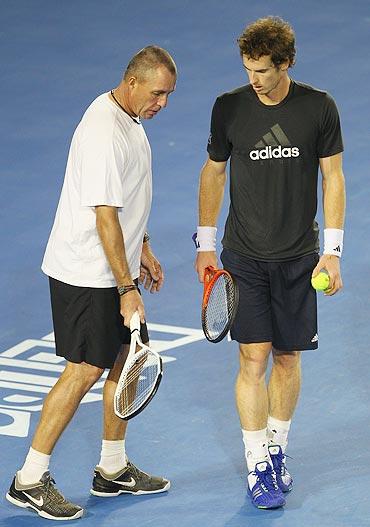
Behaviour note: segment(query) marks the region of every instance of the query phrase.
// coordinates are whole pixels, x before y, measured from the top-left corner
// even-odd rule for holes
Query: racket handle
[[[215,268],[212,266],[207,266],[204,270],[204,278],[203,280],[205,290],[215,273]]]
[[[130,329],[132,334],[135,330],[136,330],[140,332],[140,316],[138,312],[139,311],[135,311],[130,321]]]

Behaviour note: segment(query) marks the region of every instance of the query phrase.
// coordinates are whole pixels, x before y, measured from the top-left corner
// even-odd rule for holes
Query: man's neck
[[[267,94],[257,95],[259,99],[263,104],[268,105],[276,105],[283,101],[287,96],[289,92],[291,81],[287,74],[281,80],[274,90],[273,90]]]
[[[131,109],[128,104],[126,100],[125,93],[125,91],[122,85],[121,85],[116,88],[112,90],[113,94],[111,93],[109,94],[114,103],[121,107],[127,114],[134,118],[138,117]]]

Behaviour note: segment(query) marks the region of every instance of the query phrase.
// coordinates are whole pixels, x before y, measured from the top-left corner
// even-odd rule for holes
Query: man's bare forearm
[[[226,170],[225,172],[226,163],[216,163],[208,160],[203,167],[200,178],[199,193],[199,226],[216,226],[218,217],[221,209],[224,195],[224,188],[226,180]]]
[[[323,182],[322,186],[323,192],[323,210],[326,228],[330,228],[343,229],[345,214],[346,197],[345,190],[345,181],[342,168],[342,154],[338,154],[331,157],[320,159],[320,166],[323,177]]]
[[[344,177],[342,173],[342,177],[337,176],[334,180],[329,179],[323,183],[323,208],[326,228],[332,228],[343,229],[345,214],[345,207],[346,201]]]
[[[132,284],[133,282],[129,269],[126,257],[123,234],[118,218],[117,209],[114,207],[100,206],[96,208],[96,224],[98,233],[101,240],[107,258],[118,286]]]

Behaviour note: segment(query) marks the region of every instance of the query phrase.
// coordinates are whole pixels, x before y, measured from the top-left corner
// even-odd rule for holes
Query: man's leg
[[[67,366],[57,382],[47,396],[44,403],[39,423],[31,447],[21,470],[15,476],[6,497],[12,503],[20,507],[34,509],[41,517],[59,520],[71,520],[81,517],[83,513],[83,509],[65,499],[55,486],[48,469],[50,455],[61,434],[72,418],[80,402],[83,397],[103,373],[102,369],[83,363],[78,364],[67,362]]]
[[[114,412],[114,396],[119,377],[128,354],[129,346],[124,344],[122,351],[118,356],[113,367],[110,371],[105,383],[103,395],[104,399],[104,428],[100,462],[95,470],[91,493],[96,496],[107,497],[113,497],[125,493],[139,494],[160,493],[169,489],[171,483],[166,479],[161,477],[149,475],[134,466],[127,458],[125,448],[125,436],[128,422],[118,418]]]
[[[249,471],[253,471],[255,467],[256,463],[268,460],[267,439],[267,434],[266,430],[268,413],[268,394],[265,379],[266,370],[269,356],[271,349],[271,342],[265,343],[240,344],[240,368],[236,383],[236,400],[242,428],[243,432],[243,438],[246,449],[246,457]]]
[[[54,447],[60,436],[72,418],[80,402],[83,397],[100,377],[104,370],[88,364],[83,363],[79,364],[67,362],[67,365],[60,377],[45,399],[39,422],[32,442],[32,446],[28,455],[25,463],[19,474],[20,480],[23,484],[28,484],[37,482],[45,471],[45,467],[42,462],[44,456],[48,459]]]
[[[269,356],[271,349],[271,343],[255,343],[251,344],[240,344],[240,368],[236,383],[236,398],[240,419],[243,429],[256,430],[266,427],[268,410],[268,397],[265,379],[266,370]]]
[[[117,356],[114,366],[110,371],[104,385],[103,396],[103,407],[104,411],[103,418],[103,436],[101,453],[101,457],[98,466],[102,468],[107,474],[113,474],[122,470],[127,464],[125,449],[125,436],[128,422],[118,417],[114,411],[114,396],[118,381],[129,350],[129,345],[124,345],[121,352]]]
[[[301,384],[301,367],[300,352],[295,352],[283,353],[273,349],[273,365],[268,386],[269,406],[269,416],[278,421],[285,423],[289,423],[293,415],[299,396]],[[276,443],[281,445],[284,451],[287,444],[287,436],[288,428],[285,433],[279,435],[283,437],[278,437]]]
[[[101,376],[104,370],[85,363],[76,364],[67,361],[67,365],[61,376],[49,393],[44,402],[40,420],[35,433],[32,443],[32,447],[36,450],[50,455],[54,447],[60,436],[71,420],[78,407],[81,400],[84,396]]]
[[[240,344],[240,369],[236,384],[236,398],[242,429],[243,439],[245,447],[245,454],[249,473],[247,478],[248,484],[248,492],[254,505],[259,508],[267,509],[281,507],[286,503],[277,485],[270,461],[268,449],[267,427],[268,407],[268,393],[265,380],[266,371],[269,355],[271,351],[271,342],[264,343]]]
[[[276,473],[279,486],[283,492],[287,492],[291,490],[293,485],[293,481],[291,476],[287,470],[285,464],[285,454],[288,442],[288,435],[293,414],[299,397],[301,382],[301,375],[300,352],[294,352],[284,353],[274,349],[273,352],[273,365],[268,387],[269,401],[268,436],[270,445],[269,450],[270,455]]]
[[[125,436],[127,426],[127,422],[119,418],[114,411],[114,395],[121,372],[129,351],[129,345],[123,345],[123,349],[118,355],[114,365],[110,371],[105,382],[103,394],[104,412],[104,417],[103,424],[104,428],[103,433],[103,439],[108,441],[123,440]]]

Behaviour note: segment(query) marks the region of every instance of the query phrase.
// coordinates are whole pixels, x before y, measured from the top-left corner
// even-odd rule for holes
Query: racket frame
[[[131,338],[129,352],[123,367],[115,390],[114,399],[114,413],[120,418],[127,421],[141,413],[151,401],[155,395],[162,379],[163,373],[163,362],[160,355],[142,342],[140,334],[140,320],[138,312],[135,312],[130,322]],[[159,366],[156,380],[150,393],[138,408],[124,416],[122,414],[118,409],[118,401],[120,398],[121,391],[126,379],[127,374],[133,364],[139,359],[141,354],[146,351],[150,351],[151,354],[156,357]],[[141,349],[136,351],[137,344]]]
[[[202,303],[201,319],[203,332],[206,338],[209,342],[216,343],[220,342],[228,333],[235,319],[239,302],[239,288],[237,283],[229,272],[224,269],[216,269],[212,266],[205,267],[204,276],[204,289]],[[234,287],[235,305],[228,323],[218,337],[214,339],[211,338],[205,324],[205,310],[208,304],[208,302],[214,283],[223,275],[227,275],[231,280]]]

